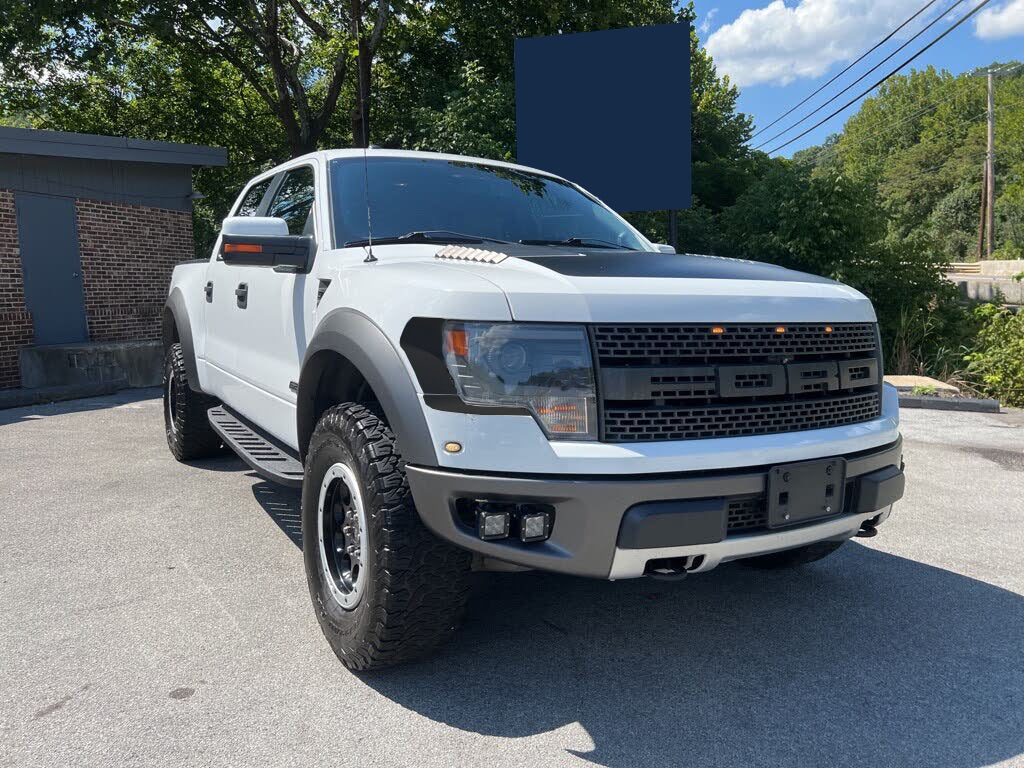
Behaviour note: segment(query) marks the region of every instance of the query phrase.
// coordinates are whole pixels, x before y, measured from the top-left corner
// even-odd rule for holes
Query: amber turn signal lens
[[[469,357],[469,349],[468,334],[466,330],[453,328],[446,331],[446,343],[448,351],[459,357]]]
[[[223,250],[228,253],[262,253],[262,245],[258,244],[244,243],[225,243]]]
[[[832,333],[833,331],[833,327],[831,326],[825,326],[823,330],[827,333]]]

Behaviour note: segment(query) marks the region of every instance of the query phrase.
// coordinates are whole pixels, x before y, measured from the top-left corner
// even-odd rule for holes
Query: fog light
[[[519,511],[519,537],[522,542],[527,543],[545,540],[549,537],[551,528],[551,515],[546,511],[540,511],[526,505]]]
[[[477,502],[476,518],[478,537],[484,540],[490,540],[506,538],[509,533],[511,516],[510,509],[511,505],[487,502]]]

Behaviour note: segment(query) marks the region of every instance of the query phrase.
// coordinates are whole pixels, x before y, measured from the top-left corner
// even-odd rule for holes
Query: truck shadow
[[[404,707],[464,731],[508,738],[528,737],[578,722],[593,741],[593,749],[568,750],[592,763],[606,766],[726,765],[814,766],[819,765],[983,766],[1018,756],[1024,748],[1024,597],[948,571],[871,549],[854,542],[826,561],[794,572],[759,572],[734,564],[678,584],[643,580],[609,583],[538,574],[493,575],[490,587],[475,598],[461,634],[445,652],[419,664],[361,676],[362,682]]]
[[[301,523],[301,498],[299,490],[278,485],[259,478],[255,472],[249,471],[248,476],[259,479],[252,487],[253,494],[257,502],[265,512],[289,539],[301,551],[302,546]]]
[[[593,750],[568,750],[594,764],[611,766],[730,765],[815,766],[819,765],[984,766],[1024,753],[1024,596],[949,571],[872,549],[853,541],[825,561],[795,571],[765,572],[731,564],[676,584],[645,579],[613,583],[543,574],[481,574],[462,630],[448,649],[421,663],[360,676],[367,686],[425,717],[469,732],[508,738],[529,737],[579,722],[594,744]],[[262,481],[252,486],[257,503],[301,550],[300,493]]]

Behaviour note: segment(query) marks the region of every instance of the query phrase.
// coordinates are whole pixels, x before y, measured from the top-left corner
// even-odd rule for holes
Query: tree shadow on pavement
[[[733,565],[677,583],[637,580],[612,583],[541,574],[493,575],[490,589],[475,599],[461,633],[448,650],[423,663],[360,676],[364,683],[406,708],[465,731],[508,738],[527,737],[578,722],[594,741],[594,751],[574,753],[596,764],[612,766],[715,765],[813,766],[818,765],[982,766],[1015,757],[1024,750],[1024,597],[939,568],[873,550],[853,541],[827,560],[797,571],[764,572]]]
[[[36,420],[47,417],[119,407],[161,398],[161,391],[160,387],[147,387],[122,390],[106,395],[50,403],[22,406],[0,410],[0,427],[25,421]]]

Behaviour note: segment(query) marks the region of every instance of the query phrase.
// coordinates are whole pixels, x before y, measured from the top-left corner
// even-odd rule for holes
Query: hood
[[[436,258],[439,247],[425,246],[434,262],[487,279],[505,293],[513,318],[520,321],[665,323],[676,322],[875,322],[875,313],[869,301],[859,291],[831,280],[760,262],[690,254],[556,248],[485,243],[472,248],[505,255],[503,260]]]
[[[513,317],[521,321],[608,322],[875,322],[875,314],[869,301],[860,292],[831,280],[763,263],[709,256],[628,251],[555,249],[482,246],[510,256],[497,264],[442,260],[453,268],[471,271],[495,283],[506,294]]]

